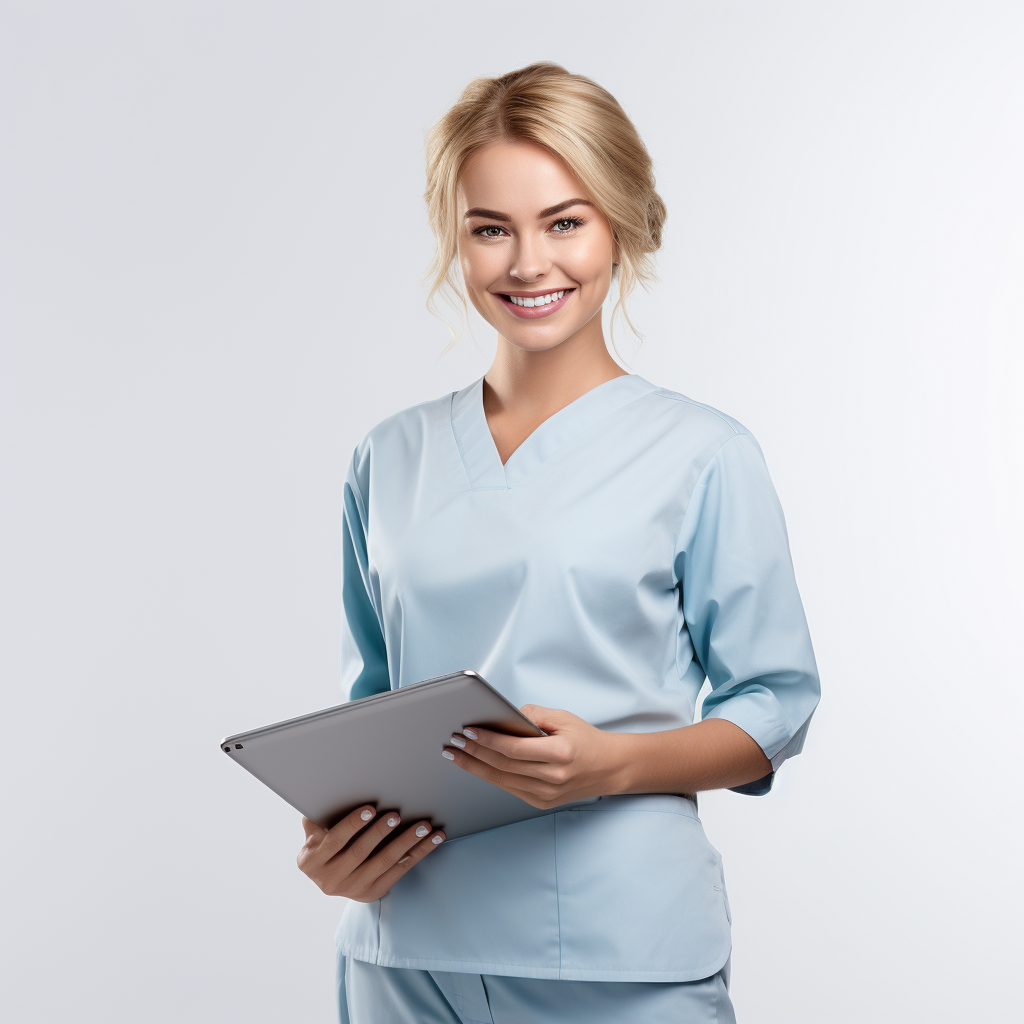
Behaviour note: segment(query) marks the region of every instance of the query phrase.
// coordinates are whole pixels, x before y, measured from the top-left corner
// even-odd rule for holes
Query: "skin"
[[[601,383],[626,373],[608,353],[600,313],[611,283],[617,248],[609,221],[562,160],[539,145],[504,140],[475,151],[460,174],[460,262],[467,293],[478,313],[497,330],[497,350],[483,383],[484,412],[502,464],[549,417]],[[550,735],[534,738],[513,737],[475,726],[454,737],[442,750],[451,763],[544,809],[591,796],[625,793],[684,793],[736,786],[762,778],[772,770],[770,762],[752,736],[729,721],[714,718],[678,729],[642,734],[603,731],[566,710],[527,704],[520,709]],[[428,820],[399,831],[397,812],[380,814],[371,806],[354,811],[328,831],[303,817],[306,841],[298,856],[299,867],[326,893],[369,903],[385,894],[403,874],[439,846],[431,841],[442,832],[415,836],[417,826],[430,827]],[[514,315],[502,294],[573,289],[568,301],[548,316],[527,320]],[[364,809],[375,813],[367,822],[359,816]],[[569,200],[585,201],[561,208]]]

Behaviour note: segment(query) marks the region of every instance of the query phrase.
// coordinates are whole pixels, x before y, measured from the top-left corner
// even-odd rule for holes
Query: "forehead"
[[[591,198],[561,158],[542,147],[531,143],[503,141],[491,144],[474,152],[464,164],[459,180],[459,202],[463,212],[470,207],[483,207],[517,216],[535,216],[539,210],[555,205],[569,198]]]

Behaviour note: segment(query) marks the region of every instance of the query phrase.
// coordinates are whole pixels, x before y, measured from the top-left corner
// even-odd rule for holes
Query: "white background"
[[[467,4],[359,5],[300,2],[25,3],[4,3],[0,17],[3,501],[3,1019],[14,1022],[334,1021],[332,936],[341,907],[296,871],[299,816],[220,753],[220,736],[339,702],[339,530],[343,473],[355,442],[389,413],[464,386],[488,369],[495,342],[483,321],[444,359],[447,330],[425,312],[421,277],[432,248],[422,201],[424,132],[471,78],[550,58],[594,78],[618,97],[649,145],[669,212],[658,285],[630,306],[645,340],[638,353],[622,326],[615,334],[626,369],[735,415],[760,440],[783,505],[824,689],[803,755],[786,764],[768,798],[713,792],[700,801],[707,834],[723,854],[734,914],[733,995],[741,1024],[1007,1020],[1017,971],[1019,750],[1024,297],[1024,10],[1019,3],[804,2]]]

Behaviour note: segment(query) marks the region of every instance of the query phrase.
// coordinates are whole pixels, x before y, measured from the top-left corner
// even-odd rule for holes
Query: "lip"
[[[550,288],[542,291],[498,293],[497,296],[504,306],[515,315],[523,319],[535,319],[545,317],[552,314],[562,307],[575,292],[575,288],[567,289]],[[564,289],[565,293],[561,299],[555,301],[539,307],[521,307],[512,302],[505,296],[510,295],[523,298],[543,295]]]

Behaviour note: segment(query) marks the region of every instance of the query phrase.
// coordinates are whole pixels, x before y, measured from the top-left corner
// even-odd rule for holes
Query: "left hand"
[[[464,734],[452,736],[455,742],[443,748],[452,755],[454,764],[540,808],[549,808],[580,799],[617,792],[626,763],[623,750],[628,735],[603,731],[568,711],[527,704],[519,709],[550,735],[542,737],[516,737],[477,726],[468,726],[463,733],[476,733],[476,740]]]

